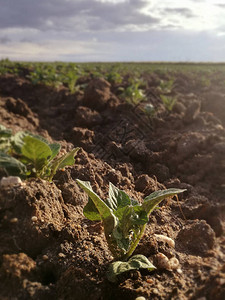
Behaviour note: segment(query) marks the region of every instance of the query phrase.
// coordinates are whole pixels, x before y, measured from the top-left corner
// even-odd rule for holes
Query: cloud
[[[192,18],[197,16],[192,12],[192,10],[188,8],[167,8],[163,9],[163,11],[165,14],[172,14],[181,15],[183,17],[188,18]]]
[[[223,61],[225,50],[225,36],[217,37],[206,32],[196,33],[180,30],[173,31],[169,30],[162,30],[158,31],[152,30],[140,32],[111,32],[111,35],[106,32],[96,32],[94,37],[92,33],[88,32],[79,35],[75,41],[69,36],[61,35],[48,38],[48,33],[42,33],[39,38],[39,42],[31,41],[33,42],[11,42],[10,47],[6,44],[0,44],[0,48],[1,58],[9,58],[14,60],[55,61],[138,61],[142,60],[147,61]]]
[[[19,0],[21,1],[13,0],[0,0],[1,11],[0,12],[0,28],[18,27],[27,28],[34,28],[42,31],[49,30],[79,30],[88,31],[112,29],[115,30],[121,27],[134,24],[139,25],[150,25],[158,22],[157,18],[147,15],[140,11],[142,9],[150,2],[142,0],[132,0],[124,2],[103,2],[95,0],[47,0]]]
[[[75,58],[80,61],[91,60],[100,60],[101,57],[105,57],[110,54],[112,50],[109,44],[101,43],[100,44],[93,40],[81,41],[70,41],[61,39],[61,41],[55,40],[46,41],[37,43],[38,42],[30,42],[26,41],[20,42],[13,42],[10,48],[6,45],[0,43],[0,48],[1,58],[9,58],[13,60],[44,61],[57,61],[61,60],[66,61],[70,61]]]
[[[219,4],[215,4],[215,6],[217,6],[221,8],[225,8],[225,4],[217,3]]]
[[[10,39],[6,36],[2,36],[4,37],[0,37],[0,44],[6,44],[10,43],[11,39]]]
[[[201,61],[225,59],[224,39],[225,25],[223,10],[224,4],[217,0],[217,6],[210,0],[199,1],[187,0],[182,1],[168,0],[163,1],[153,0],[0,0],[0,57],[8,57],[15,60],[45,60],[86,61],[169,60],[190,60]]]

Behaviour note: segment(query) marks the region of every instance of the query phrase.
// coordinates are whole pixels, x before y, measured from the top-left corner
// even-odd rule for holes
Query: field
[[[16,133],[21,130],[40,135],[50,142],[58,142],[61,146],[61,153],[65,153],[76,147],[81,147],[75,158],[75,164],[58,170],[51,181],[29,177],[20,185],[0,187],[0,299],[89,299],[93,300],[108,299],[126,299],[133,300],[140,296],[146,299],[183,299],[220,300],[225,299],[225,124],[225,65],[221,64],[105,63],[80,64],[70,63],[25,63],[2,60],[0,64],[0,124]],[[158,268],[152,272],[144,269],[128,271],[119,275],[116,282],[109,282],[106,274],[113,257],[108,247],[101,221],[89,221],[83,214],[83,209],[88,201],[87,194],[76,184],[76,179],[89,181],[94,190],[102,199],[106,199],[110,182],[141,203],[146,196],[153,192],[170,188],[186,189],[178,197],[162,201],[150,216],[145,233],[133,254],[143,254]],[[3,167],[0,171],[0,177],[10,175]],[[168,266],[167,262],[173,258],[177,266]],[[162,239],[161,234],[175,241],[175,246],[167,239]]]

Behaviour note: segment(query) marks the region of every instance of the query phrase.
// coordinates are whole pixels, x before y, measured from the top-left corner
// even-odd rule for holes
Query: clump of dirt
[[[178,99],[171,112],[165,109],[160,98],[159,86],[161,81],[169,78],[171,74],[152,73],[152,75],[145,73],[147,102],[158,108],[158,113],[151,117],[144,113],[143,103],[133,106],[124,102],[118,92],[118,85],[109,83],[104,79],[85,78],[86,90],[71,95],[65,86],[58,89],[41,85],[32,85],[26,78],[10,75],[0,76],[0,111],[1,123],[15,132],[19,130],[27,130],[41,135],[50,140],[59,142],[66,151],[75,146],[82,147],[77,155],[75,165],[57,173],[52,183],[37,179],[33,179],[18,187],[0,187],[0,298],[5,299],[134,299],[140,295],[148,299],[223,299],[225,295],[225,209],[224,200],[225,168],[224,153],[225,149],[224,110],[225,88],[211,80],[210,92],[205,86],[197,88],[196,77],[191,74],[174,73],[175,83],[172,93]],[[101,223],[91,222],[83,216],[82,211],[88,199],[76,183],[75,178],[90,181],[93,188],[103,199],[107,197],[109,181],[139,201],[156,190],[173,187],[186,189],[182,196],[164,203],[152,213],[144,236],[134,254],[143,254],[159,265],[158,269],[151,273],[145,270],[132,271],[119,275],[117,283],[110,283],[105,276],[109,264],[113,259],[106,242]],[[163,235],[171,238],[175,243],[175,247],[157,238],[157,235]],[[125,79],[121,86],[127,84]]]

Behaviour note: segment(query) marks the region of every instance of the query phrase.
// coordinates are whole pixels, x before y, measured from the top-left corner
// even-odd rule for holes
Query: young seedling
[[[160,97],[164,105],[169,112],[171,112],[175,103],[176,103],[177,99],[174,97],[164,95],[160,95]]]
[[[65,154],[60,157],[57,157],[61,148],[60,144],[54,143],[48,143],[43,137],[22,131],[18,132],[14,135],[12,135],[11,131],[6,129],[2,124],[0,127],[0,168],[5,169],[7,174],[21,177],[23,179],[30,177],[36,177],[51,181],[57,170],[62,169],[66,166],[73,165],[75,161],[74,157],[80,148],[76,148]]]
[[[135,80],[130,80],[130,85],[125,89],[121,95],[128,103],[135,105],[142,101],[145,101],[146,99],[146,97],[143,90],[139,87],[144,84],[143,83],[141,80],[137,80],[133,79]]]
[[[123,80],[122,75],[121,77],[120,73],[117,72],[116,69],[112,69],[109,73],[106,74],[106,80],[110,82],[110,83],[117,84],[121,84]]]
[[[164,93],[167,94],[167,93],[171,93],[172,90],[174,86],[174,80],[173,78],[167,81],[163,80],[160,81],[159,90]]]
[[[150,214],[163,199],[172,197],[186,190],[170,188],[172,189],[162,190],[154,192],[145,198],[141,205],[137,200],[131,198],[123,191],[118,189],[111,183],[109,183],[109,191],[108,198],[104,201],[93,191],[90,182],[84,181],[77,179],[77,182],[80,186],[89,196],[87,205],[84,208],[83,212],[86,218],[93,221],[100,221],[103,223],[105,236],[110,250],[117,261],[113,263],[110,266],[108,274],[108,279],[112,281],[116,281],[116,276],[121,273],[133,269],[146,268],[152,270],[156,268],[149,262],[147,258],[142,255],[136,255],[129,259],[137,246],[144,233],[148,219]]]
[[[69,89],[72,94],[79,90],[79,86],[76,86],[76,83],[79,77],[78,71],[77,68],[74,67],[74,69],[69,71],[64,74],[63,73],[64,77],[64,78],[63,82],[66,83]]]

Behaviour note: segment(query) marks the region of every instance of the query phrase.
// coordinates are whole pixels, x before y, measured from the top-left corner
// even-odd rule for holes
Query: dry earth
[[[212,81],[210,88],[200,86],[192,76],[179,73],[175,74],[175,86],[171,94],[178,99],[171,112],[167,111],[161,102],[157,86],[162,75],[156,73],[151,75],[146,75],[148,102],[153,104],[158,110],[157,116],[150,119],[143,113],[142,104],[133,107],[120,99],[118,86],[112,85],[103,79],[92,79],[88,77],[80,80],[88,84],[85,91],[71,95],[66,88],[56,89],[40,85],[33,86],[26,78],[10,75],[0,76],[0,123],[16,132],[20,130],[28,130],[60,143],[63,149],[68,150],[75,146],[81,146],[75,165],[57,173],[52,183],[37,179],[28,180],[22,187],[0,188],[0,298],[4,300],[9,299],[93,299],[127,299],[132,300],[139,296],[149,299],[195,299],[220,300],[225,299],[225,195],[225,87],[218,84],[217,80]],[[88,221],[82,214],[82,210],[88,198],[75,182],[76,178],[90,181],[94,188],[102,197],[106,197],[109,181],[140,201],[146,196],[157,189],[173,187],[188,189],[180,198],[178,203],[176,199],[163,203],[161,209],[156,211],[151,215],[145,235],[135,252],[146,255],[151,260],[158,264],[158,269],[151,273],[147,271],[133,271],[120,276],[117,283],[108,282],[105,274],[112,257],[107,247],[101,224]],[[168,271],[156,261],[160,253],[179,260],[179,267]],[[175,240],[175,248],[157,239],[156,234],[163,234]]]

